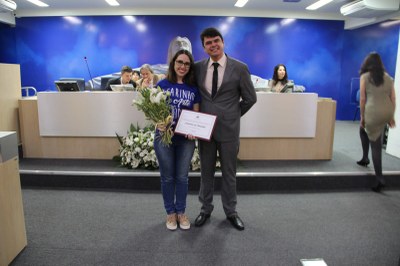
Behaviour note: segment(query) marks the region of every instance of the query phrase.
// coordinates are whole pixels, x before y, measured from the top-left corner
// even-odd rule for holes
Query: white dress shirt
[[[211,96],[212,88],[212,82],[214,67],[213,65],[214,61],[210,58],[209,62],[208,63],[207,71],[205,79],[205,87],[210,94]],[[219,63],[218,70],[218,81],[217,90],[218,90],[223,80],[224,74],[226,67],[227,58],[225,54],[224,53],[221,59],[217,61]]]

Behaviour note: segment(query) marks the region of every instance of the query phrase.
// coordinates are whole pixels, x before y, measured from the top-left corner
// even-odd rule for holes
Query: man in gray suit
[[[217,117],[215,128],[210,141],[199,141],[201,169],[201,183],[199,195],[199,199],[202,205],[200,213],[195,221],[195,226],[202,226],[209,219],[214,207],[213,200],[215,169],[218,151],[221,162],[222,179],[221,194],[222,202],[225,214],[234,227],[240,230],[244,230],[244,223],[239,217],[236,211],[237,196],[236,191],[236,176],[237,156],[239,148],[240,119],[256,102],[257,98],[247,65],[226,55],[224,51],[224,41],[220,32],[214,28],[207,28],[200,35],[204,51],[211,57],[195,63],[196,81],[202,97],[200,111],[218,116]]]

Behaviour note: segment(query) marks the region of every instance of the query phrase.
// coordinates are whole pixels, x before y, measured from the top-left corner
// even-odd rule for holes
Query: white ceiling
[[[366,19],[361,19],[345,17],[340,12],[340,7],[347,3],[354,1],[352,0],[335,0],[314,12],[304,9],[318,0],[285,0],[288,1],[299,1],[297,2],[284,2],[284,0],[249,0],[245,7],[241,8],[234,7],[236,0],[118,0],[121,6],[115,7],[110,6],[103,0],[41,0],[49,5],[49,7],[39,7],[25,0],[14,0],[17,4],[16,17],[49,16],[120,15],[188,15],[211,16],[275,17],[282,18],[317,19],[340,20],[345,20],[345,29],[350,29],[368,25],[396,17],[393,15],[380,18]],[[396,16],[399,16],[399,11]]]
[[[155,15],[199,15],[222,16],[272,17],[289,17],[344,20],[344,18],[340,13],[340,7],[346,3],[353,1],[351,0],[335,0],[332,2],[316,11],[309,11],[304,8],[318,0],[301,0],[298,2],[283,2],[283,0],[250,0],[244,8],[240,8],[234,7],[236,0],[118,0],[120,7],[111,7],[103,0],[41,0],[49,5],[49,8],[38,7],[31,3],[25,0],[14,0],[17,4],[17,9],[16,13],[17,17],[32,16],[84,15],[124,15],[128,14],[135,15],[146,15],[150,14]]]

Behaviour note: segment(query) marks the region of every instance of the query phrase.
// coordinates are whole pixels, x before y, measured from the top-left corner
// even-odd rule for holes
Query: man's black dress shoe
[[[367,158],[368,159],[362,159],[359,161],[357,161],[357,164],[361,166],[367,167],[370,162],[371,161]]]
[[[195,226],[200,227],[204,225],[207,220],[208,219],[210,218],[210,214],[200,213],[195,220]]]
[[[244,230],[244,224],[242,220],[236,215],[232,215],[234,216],[227,217],[227,218],[235,228],[241,231],[242,230]]]

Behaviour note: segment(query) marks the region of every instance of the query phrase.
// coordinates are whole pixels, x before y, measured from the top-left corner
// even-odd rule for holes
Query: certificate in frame
[[[217,116],[200,112],[197,112],[184,109],[181,113],[179,119],[175,128],[175,133],[183,135],[192,135],[199,139],[210,141],[211,136],[215,126]]]

